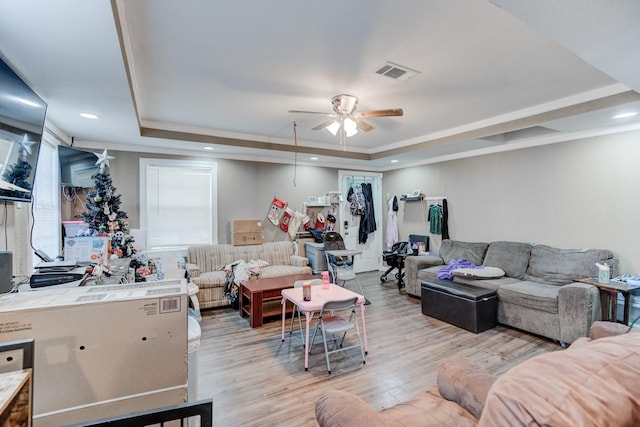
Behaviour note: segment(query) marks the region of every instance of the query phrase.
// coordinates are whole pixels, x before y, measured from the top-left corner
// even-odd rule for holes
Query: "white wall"
[[[640,132],[629,133],[594,138],[512,151],[428,165],[385,173],[383,184],[383,194],[398,195],[420,188],[426,196],[447,196],[449,212],[449,230],[452,239],[468,241],[483,241],[508,240],[540,243],[562,248],[606,248],[612,250],[620,260],[621,273],[640,273],[640,251],[638,247],[640,226]],[[424,232],[427,228],[423,220],[425,206],[415,202],[400,202],[399,221],[400,236],[403,240],[408,234]]]
[[[419,189],[428,196],[448,196],[450,238],[468,241],[510,240],[546,244],[562,248],[608,248],[620,258],[622,273],[640,273],[640,253],[637,241],[640,236],[640,189],[640,131],[530,148],[386,172],[383,178],[383,195],[403,194]],[[338,169],[304,166],[297,167],[297,186],[293,186],[294,166],[231,160],[217,160],[219,167],[219,230],[220,243],[229,243],[229,222],[234,219],[265,218],[270,203],[274,195],[286,201],[294,208],[301,210],[308,195],[320,195],[338,188]],[[122,207],[129,215],[131,228],[139,228],[138,158],[151,156],[144,154],[110,151],[117,158],[111,162],[111,175],[118,192],[122,193]],[[426,228],[424,205],[414,202],[400,202],[399,220],[400,236],[403,240],[409,234],[425,234]]]

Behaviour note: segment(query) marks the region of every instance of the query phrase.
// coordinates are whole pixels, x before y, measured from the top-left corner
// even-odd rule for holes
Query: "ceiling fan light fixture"
[[[345,118],[343,124],[345,132],[347,137],[355,136],[358,132],[357,125],[355,121],[350,118]]]
[[[340,123],[337,121],[333,121],[327,128],[334,136],[338,134],[337,133],[340,128]]]

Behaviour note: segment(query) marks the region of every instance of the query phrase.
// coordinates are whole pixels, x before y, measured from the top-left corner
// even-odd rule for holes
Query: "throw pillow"
[[[502,269],[495,267],[484,267],[480,268],[462,268],[454,269],[452,273],[454,277],[456,276],[474,279],[497,279],[502,277],[506,274]]]
[[[484,263],[485,266],[499,267],[505,271],[505,275],[511,277],[522,280],[524,279],[528,264],[531,252],[531,244],[527,243],[504,241],[497,241],[490,243],[485,256]]]
[[[532,247],[529,263],[525,277],[525,280],[548,284],[561,285],[570,283],[574,280],[587,277],[597,277],[598,273],[596,263],[602,263],[613,264],[613,255],[611,251],[603,249],[561,249],[552,247],[545,245],[536,245]]]
[[[439,253],[445,264],[449,264],[452,260],[465,259],[476,265],[482,265],[488,245],[487,243],[471,242],[466,242],[450,240],[446,239],[442,241]]]

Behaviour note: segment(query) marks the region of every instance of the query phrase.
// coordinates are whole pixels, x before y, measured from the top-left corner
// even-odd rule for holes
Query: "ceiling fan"
[[[345,138],[353,136],[360,130],[368,132],[376,128],[362,119],[367,118],[372,118],[394,116],[403,116],[403,109],[397,109],[374,110],[362,112],[356,112],[358,98],[354,96],[345,94],[341,94],[333,97],[332,102],[334,112],[330,113],[296,110],[289,110],[289,113],[316,114],[323,115],[332,119],[312,128],[312,130],[328,129],[334,135],[340,134],[340,143],[344,146]]]

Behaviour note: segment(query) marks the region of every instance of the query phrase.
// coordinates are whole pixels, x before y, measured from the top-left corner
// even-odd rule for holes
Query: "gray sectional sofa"
[[[596,287],[573,281],[588,277],[598,277],[597,263],[606,263],[611,267],[612,275],[617,275],[617,260],[611,251],[604,249],[560,249],[544,245],[504,241],[485,243],[444,240],[438,255],[407,257],[405,261],[406,293],[420,298],[422,281],[436,279],[439,271],[453,260],[465,259],[479,266],[496,267],[505,272],[503,277],[482,279],[456,274],[452,280],[459,282],[496,290],[498,297],[498,323],[510,326],[566,343],[571,343],[580,337],[586,336],[592,323],[601,318],[599,291]]]

